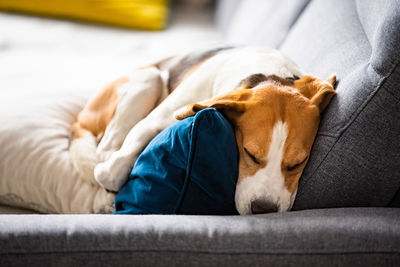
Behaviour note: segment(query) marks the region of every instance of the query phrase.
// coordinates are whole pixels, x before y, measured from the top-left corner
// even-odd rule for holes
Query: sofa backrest
[[[275,0],[273,1],[240,1],[231,17],[233,21],[225,27],[225,35],[227,42],[268,45],[279,49],[296,61],[305,71],[324,78],[335,71],[339,80],[337,94],[323,115],[320,127],[309,162],[300,181],[294,209],[358,206],[378,206],[399,205],[400,171],[400,103],[400,0],[379,1],[369,0],[341,0],[335,1],[317,0],[293,2]],[[279,14],[274,18],[264,20],[275,25],[259,25],[257,29],[249,29],[243,33],[242,43],[238,38],[248,17],[252,21],[262,21],[256,17],[264,15]],[[245,33],[252,33],[256,30],[258,35],[253,39]],[[257,27],[249,23],[250,27]],[[270,41],[275,38],[280,40]],[[259,11],[264,9],[265,13]]]

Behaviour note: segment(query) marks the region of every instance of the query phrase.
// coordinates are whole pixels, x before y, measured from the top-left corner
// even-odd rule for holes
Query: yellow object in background
[[[159,30],[166,27],[169,13],[169,0],[0,0],[0,11],[6,11],[17,12],[35,15],[41,15],[59,18],[76,19],[90,22],[101,23],[110,25],[136,29],[151,30]]]

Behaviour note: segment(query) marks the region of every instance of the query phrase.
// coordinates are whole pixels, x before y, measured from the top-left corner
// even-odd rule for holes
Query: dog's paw
[[[97,182],[106,189],[113,192],[118,192],[120,188],[124,185],[128,178],[129,173],[133,165],[131,162],[120,158],[116,159],[112,156],[110,159],[104,162],[97,165],[94,170],[94,175]]]
[[[96,196],[94,200],[94,213],[99,214],[110,214],[114,212],[115,211],[115,207],[114,203],[116,195],[116,194],[111,192],[107,192],[106,190],[102,189],[100,189],[105,191],[100,192]]]

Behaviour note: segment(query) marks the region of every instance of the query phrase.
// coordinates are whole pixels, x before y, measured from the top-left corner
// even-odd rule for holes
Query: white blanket
[[[127,74],[135,68],[166,56],[179,53],[220,41],[212,23],[212,12],[202,13],[185,10],[178,10],[169,28],[162,32],[141,32],[56,20],[0,13],[0,204],[29,208],[43,213],[95,213],[110,212],[114,196],[98,186],[91,185],[80,179],[70,163],[68,149],[69,127],[89,97],[93,92],[114,79]]]

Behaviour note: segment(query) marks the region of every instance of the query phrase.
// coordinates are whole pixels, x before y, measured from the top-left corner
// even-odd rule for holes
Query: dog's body
[[[89,101],[73,126],[73,135],[70,149],[73,162],[83,178],[93,183],[97,183],[112,191],[118,191],[125,182],[131,169],[139,154],[155,135],[179,119],[192,115],[203,108],[212,106],[220,110],[234,125],[240,155],[239,176],[235,201],[239,213],[246,214],[288,210],[293,203],[298,180],[305,165],[319,124],[319,115],[334,94],[333,85],[336,77],[332,77],[326,82],[311,76],[305,76],[295,63],[277,51],[269,48],[251,47],[241,48],[220,48],[167,59],[148,67],[137,69],[131,77],[119,79],[104,89]]]

